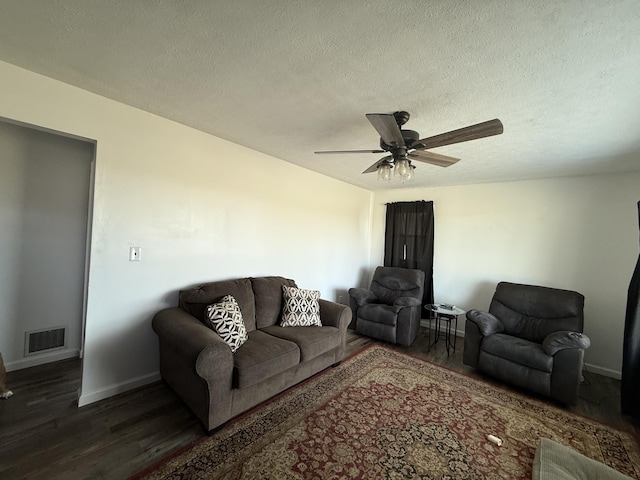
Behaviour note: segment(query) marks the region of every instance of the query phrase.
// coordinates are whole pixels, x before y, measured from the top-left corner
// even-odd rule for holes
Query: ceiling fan
[[[391,175],[391,169],[395,167],[396,174],[401,176],[404,181],[412,178],[414,168],[410,160],[419,161],[443,167],[447,167],[459,161],[460,159],[427,151],[429,149],[491,136],[503,133],[503,126],[500,120],[495,119],[437,135],[421,139],[417,131],[400,129],[410,119],[410,113],[403,111],[398,111],[392,114],[366,114],[367,118],[376,130],[380,136],[380,149],[368,150],[349,150],[315,151],[316,154],[380,153],[391,153],[376,162],[363,172],[363,174],[377,171],[380,179],[389,180]]]

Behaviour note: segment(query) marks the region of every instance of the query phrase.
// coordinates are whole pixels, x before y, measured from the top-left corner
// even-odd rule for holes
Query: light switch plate
[[[130,247],[129,256],[129,261],[140,261],[141,251],[141,247]]]

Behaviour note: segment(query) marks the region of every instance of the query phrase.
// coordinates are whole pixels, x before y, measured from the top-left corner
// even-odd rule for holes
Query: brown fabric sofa
[[[279,325],[282,307],[282,285],[296,287],[295,281],[279,277],[258,277],[207,283],[179,293],[179,307],[164,309],[155,315],[152,325],[159,338],[160,354],[160,371],[163,378],[199,418],[207,430],[212,430],[228,420],[316,373],[341,361],[344,354],[347,328],[351,320],[350,307],[319,299],[322,327],[283,327]],[[224,295],[233,295],[239,305],[248,334],[248,339],[234,354],[218,334],[204,324],[206,306],[219,301]]]

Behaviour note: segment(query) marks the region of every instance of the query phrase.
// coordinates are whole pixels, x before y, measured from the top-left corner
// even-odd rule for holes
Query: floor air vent
[[[47,351],[64,348],[66,347],[66,333],[67,327],[55,327],[57,328],[27,332],[25,334],[25,355],[31,355]]]

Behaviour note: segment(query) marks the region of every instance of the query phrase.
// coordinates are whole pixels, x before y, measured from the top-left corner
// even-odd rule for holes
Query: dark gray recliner
[[[584,350],[590,346],[590,339],[583,333],[583,319],[584,297],[578,292],[545,287],[502,282],[497,285],[488,313],[475,310],[468,310],[466,323],[463,362],[505,382],[521,387],[570,405],[577,404],[583,366]]]
[[[356,332],[377,339],[410,347],[416,337],[420,321],[425,274],[422,270],[379,266],[375,270],[370,289],[353,288],[349,289],[350,303],[353,314]]]

